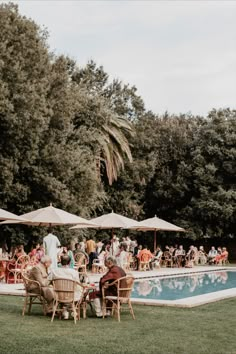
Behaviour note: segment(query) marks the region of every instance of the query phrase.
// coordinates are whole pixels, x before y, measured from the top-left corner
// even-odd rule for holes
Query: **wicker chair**
[[[38,304],[42,306],[44,315],[46,315],[46,302],[42,295],[42,291],[40,283],[34,280],[29,279],[26,272],[22,272],[22,277],[25,289],[25,299],[22,312],[22,316],[24,316],[28,305],[28,314],[32,313],[31,312],[31,309],[33,304]],[[35,288],[34,292],[30,292],[31,287]]]
[[[75,294],[76,288],[78,284],[76,281],[69,279],[59,278],[53,280],[53,289],[55,294],[55,298],[53,302],[53,313],[52,315],[51,322],[53,322],[55,315],[56,312],[62,312],[65,310],[62,308],[60,308],[60,305],[68,305],[73,312],[74,316],[74,322],[76,325],[77,316],[80,321],[80,304],[82,300],[83,296],[83,294],[81,294],[81,300],[76,302],[75,298]]]
[[[79,270],[77,271],[81,274],[83,274],[87,272],[87,267],[86,256],[81,252],[82,253],[78,252],[80,253],[75,254],[74,259],[75,257],[75,268]]]
[[[164,254],[164,263],[165,267],[169,267],[168,266],[172,267],[173,265],[173,259],[171,253],[167,251],[165,251]]]
[[[22,278],[21,275],[23,271],[28,265],[30,262],[30,257],[27,255],[22,255],[17,259],[15,263],[13,263],[9,262],[7,266],[7,284],[11,279],[11,274],[13,277],[13,282],[15,283],[22,282]]]
[[[115,310],[117,313],[117,318],[120,323],[120,317],[121,305],[126,304],[127,304],[131,315],[134,320],[136,318],[135,317],[130,298],[131,294],[133,288],[134,280],[133,276],[128,275],[125,277],[123,277],[111,283],[107,283],[103,286],[102,290],[103,308],[103,319],[104,317],[107,309],[111,308],[112,310],[112,314],[113,316]],[[106,293],[110,294],[109,293],[109,287],[113,287],[114,290],[114,286],[117,287],[117,295],[107,295]]]
[[[96,273],[105,272],[106,270],[106,268],[104,262],[100,262],[102,261],[98,259],[94,259],[92,265],[92,273]]]

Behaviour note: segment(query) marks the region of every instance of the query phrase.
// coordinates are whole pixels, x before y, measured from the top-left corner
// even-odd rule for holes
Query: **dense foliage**
[[[187,115],[166,115],[161,116],[146,111],[144,104],[136,89],[117,80],[110,81],[104,69],[91,62],[82,68],[68,57],[53,55],[47,45],[47,32],[40,29],[33,21],[19,15],[17,6],[10,4],[1,4],[0,10],[0,207],[19,214],[45,206],[52,202],[55,206],[85,217],[93,216],[113,210],[124,215],[140,219],[156,215],[189,230],[185,236],[192,238],[201,238],[205,236],[235,237],[234,222],[236,214],[235,166],[236,148],[236,111],[228,109],[222,110],[212,110],[206,118]],[[18,227],[2,227],[1,239],[11,236],[13,243],[23,239],[27,244],[32,234],[37,235],[44,233],[40,228]],[[61,238],[70,238],[70,233],[64,229]]]

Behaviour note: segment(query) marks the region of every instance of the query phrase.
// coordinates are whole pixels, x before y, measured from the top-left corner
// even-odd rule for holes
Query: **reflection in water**
[[[149,294],[153,292],[156,296],[157,295],[162,291],[162,287],[159,279],[153,279],[151,280],[144,280],[137,283],[136,290],[139,295],[143,295],[144,297]]]
[[[187,297],[199,295],[222,290],[231,288],[236,287],[236,272],[216,271],[200,274],[194,274],[187,276],[168,278],[163,279],[157,278],[135,281],[134,288],[132,293],[132,297],[135,298],[160,299],[171,300],[179,299]]]

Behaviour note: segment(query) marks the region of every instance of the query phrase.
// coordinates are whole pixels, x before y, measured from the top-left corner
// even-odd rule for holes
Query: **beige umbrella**
[[[21,221],[25,221],[25,219],[20,216],[17,216],[17,215],[7,211],[3,209],[0,209],[0,220],[12,220]]]
[[[129,228],[130,226],[134,226],[140,224],[134,220],[112,212],[113,213],[106,214],[99,217],[97,217],[91,220],[90,221],[97,225],[95,228],[104,229],[113,229],[111,230],[118,228]],[[76,225],[70,228],[71,229],[81,228],[81,226],[80,225]]]
[[[18,223],[36,226],[54,226],[70,224],[79,224],[84,226],[82,227],[93,226],[98,226],[92,222],[88,220],[75,215],[54,207],[51,204],[50,206],[33,211],[22,215],[20,217],[27,221],[11,221],[10,219],[3,222],[0,224],[11,224]]]
[[[119,214],[117,214],[112,211],[112,213],[106,214],[99,217],[97,217],[91,220],[93,223],[98,225],[98,226],[94,228],[103,229],[111,229],[112,231],[112,239],[113,237],[114,229],[119,229],[123,228],[127,229],[134,225],[138,224],[135,220],[125,217]],[[71,229],[81,228],[81,225],[77,225],[70,228]],[[90,228],[92,227],[91,225]]]
[[[133,229],[140,231],[154,231],[154,251],[156,248],[156,232],[159,231],[170,231],[181,232],[185,232],[185,229],[182,228],[168,222],[159,218],[156,215],[152,218],[146,219],[140,222],[139,221],[137,226],[137,223],[130,228]]]

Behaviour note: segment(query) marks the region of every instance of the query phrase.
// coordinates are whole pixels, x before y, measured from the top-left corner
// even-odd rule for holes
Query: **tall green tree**
[[[192,186],[192,197],[185,209],[186,211],[186,218],[192,221],[200,231],[200,234],[211,236],[220,236],[235,235],[234,224],[236,213],[236,167],[235,163],[236,153],[236,110],[224,109],[226,110],[212,110],[199,129],[198,133],[194,136],[193,147],[191,154],[192,162],[191,167],[192,171],[191,173],[193,181]]]
[[[129,142],[134,132],[130,120],[135,114],[136,107],[141,100],[135,93],[135,89],[114,81],[110,84],[108,78],[102,67],[97,67],[94,62],[89,62],[85,68],[75,70],[72,76],[73,81],[78,85],[78,100],[80,105],[74,121],[76,129],[86,126],[90,131],[93,130],[93,139],[88,140],[93,149],[96,161],[98,174],[101,178],[106,173],[107,180],[110,185],[117,179],[119,173],[124,167],[124,162],[127,158],[131,163],[132,159]]]
[[[104,193],[96,178],[96,164],[91,150],[73,141],[74,128],[73,119],[78,107],[76,90],[70,76],[75,64],[70,59],[51,55],[47,45],[47,33],[41,30],[34,22],[19,15],[17,6],[10,4],[2,4],[0,8],[0,132],[0,177],[1,203],[3,207],[19,214],[36,208],[45,206],[52,202],[56,206],[65,208],[69,211],[87,216],[104,200]],[[30,237],[32,231],[28,228],[23,231],[27,242]],[[19,239],[20,234],[14,236]]]

